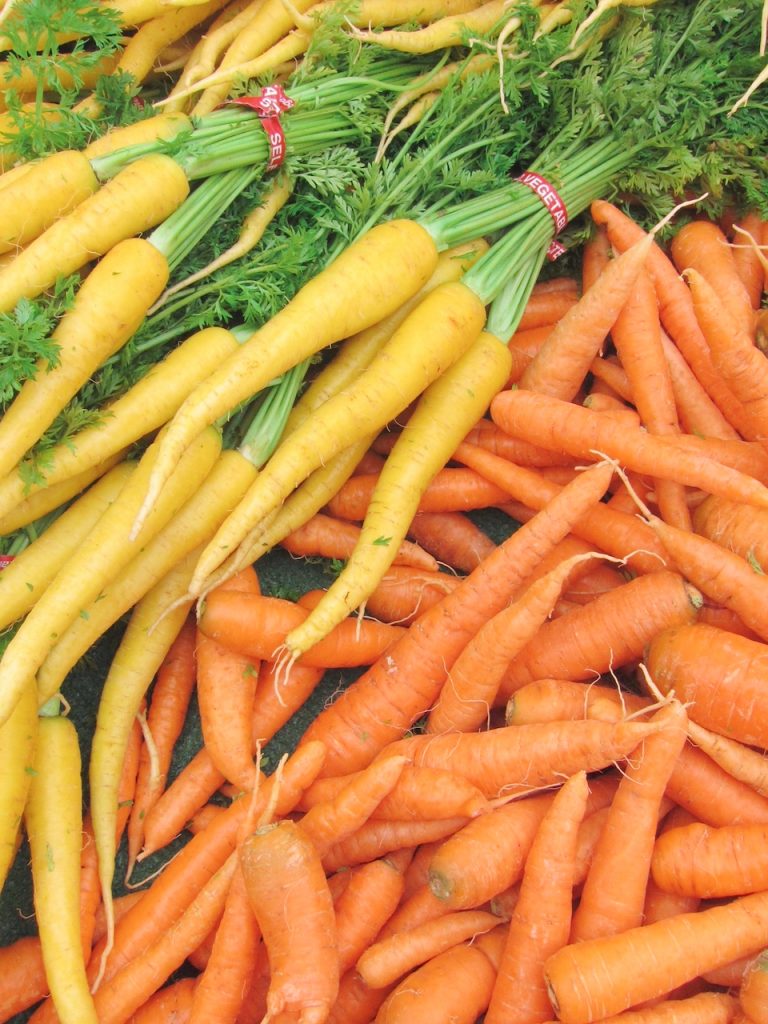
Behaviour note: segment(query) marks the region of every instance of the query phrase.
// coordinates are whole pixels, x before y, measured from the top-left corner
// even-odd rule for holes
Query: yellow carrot
[[[329,345],[360,331],[389,315],[421,287],[433,272],[438,256],[434,241],[425,229],[409,220],[394,220],[372,228],[304,286],[278,314],[273,317],[186,399],[168,426],[146,496],[134,526],[135,535],[181,454],[200,430],[260,390],[276,376]]]
[[[107,508],[117,498],[135,467],[135,462],[123,462],[110,471],[59,517],[0,573],[0,629],[4,628],[28,612],[65,562],[76,552]]]
[[[407,318],[374,360],[353,385],[327,401],[302,425],[284,439],[244,498],[224,523],[206,549],[195,572],[191,591],[197,595],[208,577],[237,546],[251,529],[277,508],[296,487],[327,460],[348,446],[350,439],[367,435],[380,429],[400,412],[466,351],[479,335],[485,320],[484,305],[474,292],[460,282],[451,282],[431,291]],[[387,543],[379,536],[378,543]]]
[[[167,489],[154,508],[135,544],[129,543],[127,534],[142,495],[157,452],[157,441],[148,449],[116,501],[107,509],[78,550],[61,568],[22,623],[0,659],[0,723],[6,721],[24,688],[29,684],[57,639],[78,615],[83,607],[97,598],[102,589],[173,516],[204,479],[220,451],[220,435],[210,428],[203,432],[179,465],[173,486]]]
[[[170,157],[155,153],[133,162],[80,204],[67,216],[59,218],[0,271],[0,312],[11,311],[21,297],[35,297],[53,284],[57,277],[74,273],[95,257],[103,255],[120,241],[138,235],[166,219],[183,201],[189,193],[189,183],[180,166]],[[34,192],[25,201],[31,205],[36,201]],[[23,184],[28,176],[22,176],[19,185]]]
[[[141,238],[128,238],[111,249],[86,278],[77,293],[74,304],[63,316],[50,338],[58,347],[56,365],[48,369],[45,361],[39,361],[33,378],[25,381],[0,421],[0,479],[12,472],[19,460],[38,440],[71,398],[78,392],[100,365],[132,337],[153,301],[160,295],[167,280],[168,266],[166,259],[153,245]],[[115,281],[119,282],[119,295],[115,296]]]
[[[88,160],[109,154],[119,149],[150,141],[163,140],[169,141],[183,132],[192,131],[192,124],[187,115],[180,113],[165,112],[129,125],[114,128],[90,143],[83,151]]]
[[[26,689],[9,719],[0,729],[0,892],[3,887],[17,850],[20,836],[20,829],[34,769],[38,731],[37,696],[33,686]]]

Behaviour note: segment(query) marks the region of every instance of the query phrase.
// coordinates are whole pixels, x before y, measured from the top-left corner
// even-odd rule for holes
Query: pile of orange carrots
[[[320,598],[313,590],[294,600],[262,594],[257,569],[249,567],[208,593],[195,614],[183,618],[134,727],[111,809],[116,847],[125,839],[129,888],[114,899],[86,816],[79,877],[82,962],[98,1024],[181,1022],[385,1024],[539,1023],[768,1021],[768,695],[767,680],[768,367],[759,323],[768,274],[768,224],[753,213],[714,223],[694,215],[620,280],[604,271],[644,236],[641,228],[610,202],[592,204],[593,235],[584,248],[581,281],[557,276],[537,285],[510,345],[514,368],[508,383],[427,489],[399,556],[358,616],[349,618],[293,663],[277,657],[282,642]],[[326,509],[282,543],[294,555],[347,558],[380,470],[403,422],[381,434]],[[52,988],[38,937],[25,937],[0,950],[0,1021],[39,1005],[28,1020],[54,1022],[68,995]],[[309,699],[326,671],[352,668],[357,677],[309,724],[294,751],[266,773],[261,751]],[[200,711],[203,746],[171,781],[171,760],[194,694]],[[520,525],[496,545],[466,513],[490,507]],[[613,298],[605,285],[628,292],[617,319],[604,323]],[[131,880],[154,854],[164,863],[145,884]],[[162,851],[185,829],[187,840],[173,858]]]

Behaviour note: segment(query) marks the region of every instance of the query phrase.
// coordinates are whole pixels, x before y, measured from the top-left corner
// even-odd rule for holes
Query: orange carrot
[[[391,740],[400,735],[433,704],[449,669],[468,639],[488,617],[503,607],[546,550],[569,532],[574,521],[596,503],[595,497],[603,495],[611,475],[610,467],[598,465],[566,487],[541,513],[506,540],[450,594],[412,624],[400,640],[370,670],[349,686],[329,708],[322,710],[305,734],[305,738],[320,738],[329,752],[323,774],[344,774],[364,766]]]
[[[281,546],[295,556],[315,556],[345,560],[350,557],[360,535],[360,529],[352,523],[319,512],[304,524],[281,541]],[[438,568],[436,560],[425,549],[405,541],[401,544],[393,564],[406,565],[434,571]]]
[[[458,512],[491,507],[503,499],[504,493],[500,488],[469,470],[460,468],[444,468],[437,473],[425,490],[418,507],[418,512]],[[360,520],[364,518],[378,479],[378,474],[362,474],[348,479],[328,503],[328,510],[334,515],[342,519]]]
[[[520,389],[499,393],[491,404],[492,418],[508,433],[581,458],[595,458],[594,452],[603,453],[639,473],[674,480],[716,494],[765,507],[768,503],[768,489],[744,474],[717,463],[712,459],[682,450],[671,438],[649,435],[638,429],[617,426],[599,415],[577,405]]]
[[[642,923],[645,894],[654,848],[659,810],[669,777],[686,738],[687,716],[682,705],[675,702],[657,712],[653,719],[665,725],[661,731],[646,739],[630,758],[617,790],[603,831],[598,841],[573,920],[571,942],[617,933]]]
[[[645,270],[641,270],[625,305],[613,326],[612,338],[631,385],[633,397],[643,425],[653,434],[678,434],[679,430],[675,399],[668,367],[661,341],[661,328],[655,292],[651,278]],[[659,480],[655,483],[661,518],[681,528],[690,530],[690,517],[683,488],[676,480]]]
[[[365,984],[354,969],[350,969],[340,979],[338,997],[329,1011],[328,1024],[370,1024],[389,992],[389,988],[373,989]]]
[[[365,606],[367,614],[382,621],[402,625],[408,625],[419,615],[425,612],[461,584],[461,577],[442,572],[431,573],[400,566],[392,565],[366,601]]]
[[[577,283],[574,279],[562,282],[562,287],[543,289],[539,286],[535,286],[524,308],[517,330],[528,330],[555,324],[575,305],[578,299]]]
[[[574,461],[570,456],[557,454],[529,442],[521,442],[505,433],[489,419],[482,419],[466,436],[464,441],[501,457],[520,466],[538,467],[556,464],[573,465]]]
[[[342,842],[360,828],[369,818],[378,805],[393,789],[407,762],[407,758],[395,756],[374,763],[351,779],[337,794],[314,805],[303,817],[300,824],[301,830],[313,844],[322,858],[332,845]]]
[[[459,512],[428,513],[420,512],[414,516],[407,534],[442,564],[462,573],[469,573],[496,548],[496,543],[467,516]]]
[[[605,227],[597,226],[590,237],[585,243],[582,249],[582,274],[581,287],[582,293],[586,292],[594,283],[607,265],[611,258],[611,247]]]
[[[674,265],[657,244],[653,243],[646,265],[653,280],[659,302],[659,310],[663,326],[677,346],[699,381],[721,411],[730,427],[730,437],[736,436],[741,424],[740,405],[713,367],[709,352],[694,313],[690,293],[680,278]],[[604,224],[613,245],[621,252],[644,236],[643,229],[614,205],[603,200],[597,200],[591,204],[591,214],[598,224]]]
[[[628,664],[641,656],[645,647],[661,630],[694,621],[700,596],[679,574],[664,570],[636,578],[597,597],[589,604],[576,608],[569,614],[545,624],[509,665],[499,688],[499,700],[506,700],[519,687],[539,678],[588,679]]]
[[[475,943],[462,943],[436,956],[400,981],[383,1003],[377,1016],[377,1024],[418,1024],[429,1021],[435,1024],[472,1024],[487,1007],[496,973],[496,966],[479,941]],[[450,992],[450,999],[445,999],[446,992]]]
[[[734,778],[705,754],[688,743],[682,750],[667,787],[667,795],[701,821],[717,826],[740,822],[753,823],[768,823],[768,800],[746,784]]]
[[[663,329],[660,336],[670,378],[681,428],[689,433],[703,437],[737,440],[739,436],[724,417],[720,410],[700,383],[681,353]]]
[[[337,950],[339,970],[342,975],[353,966],[361,955],[372,943],[383,926],[396,909],[404,890],[404,870],[411,855],[409,851],[403,851],[404,857],[396,853],[384,858],[371,861],[344,873],[349,876],[349,882],[341,896],[334,902],[335,914]]]
[[[768,1020],[768,954],[764,951],[752,959],[743,976],[738,994],[739,1004],[749,1019],[758,1024],[765,1024]]]
[[[735,998],[728,993],[705,991],[685,997],[672,999],[664,999],[644,1009],[632,1010],[610,1017],[601,1018],[599,1024],[749,1024],[744,1020],[740,1021],[737,1015],[738,1009]]]
[[[398,851],[450,836],[469,821],[465,816],[451,818],[422,821],[392,821],[370,820],[359,828],[346,839],[332,845],[323,858],[323,866],[328,873],[344,867],[362,864]]]
[[[434,895],[427,881],[420,885],[406,898],[402,901],[399,907],[380,931],[378,938],[383,939],[398,932],[407,931],[424,923],[442,916],[450,910],[441,899]],[[421,844],[435,850],[439,849],[445,837]]]
[[[253,658],[274,659],[285,636],[306,618],[309,612],[292,602],[279,598],[218,591],[207,596],[198,623],[202,632],[242,655]],[[339,668],[371,664],[402,635],[403,629],[398,626],[350,617],[335,627],[327,637],[317,643],[298,660],[306,666]]]
[[[251,722],[259,668],[258,662],[224,645],[198,627],[196,642],[197,672],[197,692],[203,740],[214,764],[225,778],[246,791],[254,787],[258,774],[252,755],[252,735]],[[212,600],[216,594],[230,594],[260,597],[260,588],[255,569],[249,567],[222,584],[206,598]]]
[[[763,947],[768,916],[768,893],[762,892],[690,914],[681,914],[615,935],[567,945],[550,957],[544,968],[553,1007],[563,1024],[588,1024],[669,992],[707,971]]]
[[[244,841],[240,855],[240,861],[250,902],[268,951],[271,977],[267,1001],[269,1018],[285,1010],[299,1012],[300,1024],[323,1024],[338,993],[339,976],[333,903],[318,852],[310,838],[293,821],[283,821],[259,828]]]
[[[693,220],[679,229],[672,238],[669,252],[680,274],[692,269],[702,275],[717,294],[724,307],[742,332],[752,336],[754,320],[752,303],[748,292],[739,274],[733,252],[723,231],[711,221]]]
[[[725,548],[735,552],[754,563],[760,568],[768,567],[768,538],[765,531],[768,524],[768,514],[751,506],[709,496],[695,509],[693,516],[693,524],[696,531]]]
[[[653,853],[652,866],[653,878],[660,887],[670,892],[707,899],[739,895],[768,889],[768,860],[765,853],[768,830],[765,825],[734,825],[717,828],[696,822],[666,831],[657,839]]]
[[[483,911],[458,911],[426,923],[407,932],[401,932],[370,945],[357,961],[357,971],[369,987],[381,988],[394,982],[410,971],[461,942],[471,939],[476,935],[490,930],[500,923],[496,915]]]
[[[768,665],[767,646],[698,622],[666,630],[653,639],[647,651],[646,664],[653,682],[665,693],[674,688],[676,697],[689,705],[690,718],[704,727],[736,740],[765,749],[768,744],[768,720],[764,706],[766,690],[765,669]]]
[[[633,396],[630,382],[626,372],[616,358],[610,357],[596,357],[590,365],[590,372],[595,379],[600,382],[614,394],[630,404],[633,400]]]
[[[197,983],[195,978],[189,977],[184,977],[162,988],[131,1016],[126,1024],[166,1024],[169,1020],[175,1024],[186,1024],[190,1019],[192,1001]]]
[[[505,671],[509,664],[538,632],[550,615],[574,564],[589,559],[590,555],[577,555],[572,559],[566,560],[530,585],[514,602],[491,618],[481,627],[456,660],[449,673],[438,700],[428,715],[426,727],[428,733],[475,731],[487,721]]]
[[[749,211],[733,225],[731,250],[737,274],[745,287],[753,310],[759,310],[761,303],[764,273],[755,245],[761,244],[762,222],[756,211]]]

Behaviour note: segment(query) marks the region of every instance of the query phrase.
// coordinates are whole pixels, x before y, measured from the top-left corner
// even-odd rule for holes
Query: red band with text
[[[0,554],[0,570],[4,569],[8,565],[13,561],[14,555],[6,555]]]
[[[262,88],[258,95],[240,97],[230,101],[236,104],[246,106],[257,112],[269,144],[269,158],[266,168],[267,172],[274,170],[282,164],[286,154],[285,134],[280,119],[280,115],[294,106],[296,102],[288,97],[280,84],[273,84]]]
[[[542,176],[534,172],[527,171],[519,176],[517,180],[526,185],[539,197],[552,218],[555,228],[555,234],[559,233],[568,224],[568,216],[565,204],[558,192],[550,182]],[[566,251],[565,246],[553,240],[546,253],[548,260],[555,260]]]

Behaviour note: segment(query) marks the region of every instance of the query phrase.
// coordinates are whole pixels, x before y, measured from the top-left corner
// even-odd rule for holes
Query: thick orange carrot
[[[651,868],[655,882],[666,891],[706,899],[740,895],[768,889],[768,858],[766,854],[766,837],[768,830],[765,825],[732,825],[718,828],[695,822],[668,831],[658,838],[654,847]]]
[[[573,921],[571,942],[617,933],[642,923],[646,888],[654,848],[659,810],[671,772],[686,738],[687,716],[682,705],[675,702],[659,711],[653,718],[665,726],[661,731],[645,740],[629,759],[592,859]]]
[[[196,678],[195,649],[195,621],[190,617],[170,647],[153,685],[151,701],[147,718],[147,726],[154,745],[154,758],[150,757],[146,743],[142,745],[135,793],[127,827],[128,855],[126,877],[130,876],[137,856],[143,844],[144,825],[147,814],[164,789],[174,746],[182,730]]]
[[[256,781],[258,772],[252,757],[252,729],[251,724],[259,667],[258,661],[231,649],[207,634],[198,627],[196,641],[197,675],[197,692],[203,740],[214,764],[226,779],[246,791],[252,789]],[[207,599],[212,599],[215,593],[241,594],[259,597],[261,592],[255,569],[249,567],[219,586]]]
[[[558,1017],[565,1024],[587,1024],[667,993],[705,972],[761,948],[764,944],[768,917],[768,893],[760,892],[691,914],[682,914],[614,935],[565,946],[548,959],[545,970],[550,996]]]
[[[489,419],[483,419],[465,436],[465,442],[481,448],[520,466],[539,467],[557,464],[574,466],[574,461],[572,457],[555,453],[534,444],[519,441],[504,432]]]
[[[695,508],[693,515],[693,524],[696,531],[724,548],[733,551],[755,563],[761,568],[768,568],[768,535],[766,531],[768,524],[768,514],[751,506],[709,496]]]
[[[332,845],[322,859],[326,873],[365,863],[397,851],[446,838],[465,825],[469,819],[465,816],[422,821],[402,821],[370,820],[346,839]]]
[[[195,978],[189,977],[183,977],[161,989],[131,1016],[127,1024],[165,1024],[170,1020],[177,1024],[186,1024],[190,1019],[193,998],[197,982]]]
[[[636,578],[595,598],[592,602],[542,626],[534,637],[512,661],[504,675],[499,690],[499,700],[507,700],[518,687],[541,678],[588,679],[628,664],[641,656],[645,647],[662,630],[694,621],[701,598],[680,574],[665,570]]]
[[[647,268],[653,280],[659,302],[659,310],[663,326],[677,346],[699,381],[721,411],[734,432],[740,431],[741,422],[740,404],[720,378],[712,363],[707,346],[697,322],[689,292],[672,262],[654,242],[647,261]],[[596,200],[591,206],[592,215],[597,224],[605,224],[610,241],[620,251],[627,249],[644,235],[643,229],[614,205],[603,200]]]
[[[282,547],[296,556],[315,556],[339,559],[347,559],[354,549],[360,534],[360,529],[352,523],[318,512],[302,526],[290,534],[280,542]],[[406,565],[422,569],[436,571],[438,567],[435,559],[424,549],[415,544],[405,541],[401,544],[393,564]]]
[[[286,819],[276,824],[259,828],[243,842],[240,858],[249,899],[268,951],[271,976],[267,1004],[269,1019],[285,1010],[299,1012],[301,1024],[323,1024],[338,993],[339,976],[333,903],[318,852],[311,840],[298,825]]]
[[[502,608],[549,547],[566,535],[578,517],[594,506],[607,488],[611,473],[610,467],[598,465],[566,487],[542,512],[499,546],[460,586],[412,624],[402,638],[369,671],[352,683],[330,707],[321,711],[305,734],[305,739],[320,738],[329,752],[323,774],[344,774],[364,766],[391,740],[399,736],[432,705],[456,656],[483,621]]]
[[[425,612],[445,596],[460,585],[462,577],[443,572],[427,572],[406,567],[392,565],[366,601],[365,608],[368,615],[379,620],[399,625],[408,625],[419,615]]]
[[[768,668],[768,646],[697,622],[666,630],[653,639],[649,646],[646,657],[647,668],[655,684],[665,693],[674,688],[676,697],[689,705],[690,718],[704,727],[736,740],[765,749],[768,745],[768,732],[765,705],[766,686],[765,675]]]
[[[751,336],[754,322],[753,309],[749,294],[739,274],[732,250],[723,231],[711,221],[693,220],[678,230],[671,240],[670,253],[680,274],[691,269],[703,275],[741,331]]]
[[[639,473],[674,480],[705,491],[764,507],[768,506],[768,488],[742,473],[728,468],[705,456],[685,452],[670,438],[650,435],[637,428],[619,427],[608,419],[577,405],[520,389],[500,393],[492,402],[491,413],[494,420],[508,433],[581,458],[595,458],[596,451],[616,459],[628,468]]]
[[[537,830],[525,863],[518,900],[512,914],[500,965],[485,1020],[489,1024],[500,1024],[517,1016],[531,1022],[544,1021],[552,1014],[544,980],[543,967],[546,958],[567,943],[571,924],[575,862],[578,831],[587,807],[588,785],[585,773],[581,772],[570,777],[555,796]]]
[[[334,903],[339,970],[342,975],[353,966],[374,940],[383,926],[395,911],[404,891],[404,880],[403,869],[406,865],[405,859],[396,854],[387,857],[376,859],[344,873],[351,877],[342,895]]]
[[[247,657],[273,660],[288,632],[304,621],[310,612],[291,602],[280,598],[221,591],[207,595],[199,620],[199,627],[202,632],[229,648]],[[401,627],[372,621],[349,618],[335,627],[329,635],[315,645],[298,660],[306,666],[339,668],[371,664],[404,633]]]
[[[548,325],[556,324],[576,303],[578,299],[578,283],[573,279],[559,279],[557,287],[553,287],[548,281],[545,288],[540,284],[535,285],[525,306],[517,330],[528,330]]]

